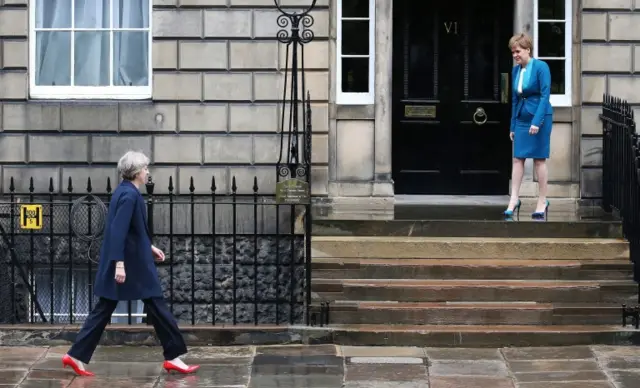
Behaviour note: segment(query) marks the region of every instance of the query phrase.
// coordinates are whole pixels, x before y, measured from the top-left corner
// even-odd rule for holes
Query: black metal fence
[[[618,211],[622,219],[623,233],[630,244],[632,261],[636,267],[634,274],[635,281],[640,282],[640,141],[636,129],[633,109],[627,101],[613,97],[609,95],[604,95],[601,118],[603,125],[603,163],[602,202],[604,210],[608,212]]]
[[[603,98],[601,119],[603,124],[603,168],[602,191],[602,204],[605,211],[610,212],[617,211],[622,219],[623,233],[630,246],[630,259],[634,266],[634,280],[640,284],[640,140],[636,131],[636,126],[633,109],[627,101],[605,94]],[[624,326],[628,317],[634,317],[636,326],[638,323],[638,307],[628,308],[623,304],[622,311]],[[640,287],[639,285],[638,301],[640,304]]]
[[[282,324],[309,323],[308,308],[310,301],[310,237],[305,218],[310,215],[310,205],[285,205],[276,203],[275,196],[262,194],[255,177],[251,194],[239,194],[235,176],[229,193],[218,193],[215,179],[197,184],[207,185],[208,195],[196,194],[196,183],[192,177],[188,194],[176,195],[172,177],[165,183],[166,194],[153,194],[158,184],[150,180],[145,186],[149,230],[156,246],[165,251],[166,261],[158,264],[159,276],[172,311],[180,322],[192,324]],[[97,301],[93,289],[105,219],[112,190],[110,179],[103,183],[102,195],[93,195],[94,188],[91,179],[76,195],[75,183],[69,179],[66,193],[56,192],[52,178],[47,193],[37,192],[32,179],[28,193],[17,193],[12,177],[8,196],[0,205],[0,320],[4,323],[48,323],[57,324],[82,322]],[[121,302],[111,323],[146,323],[146,317],[142,302]]]

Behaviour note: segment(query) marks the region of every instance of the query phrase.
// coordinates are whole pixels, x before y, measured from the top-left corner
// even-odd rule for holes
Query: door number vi
[[[456,35],[458,34],[458,23],[456,22],[444,22],[444,26],[447,34],[451,34],[452,33]]]

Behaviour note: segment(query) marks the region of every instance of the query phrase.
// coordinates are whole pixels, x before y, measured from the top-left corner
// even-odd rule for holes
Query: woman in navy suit
[[[64,367],[69,366],[79,375],[90,376],[95,375],[86,369],[84,364],[88,364],[97,346],[101,336],[119,301],[142,300],[150,313],[156,333],[163,347],[165,361],[163,366],[168,372],[173,370],[184,374],[194,372],[199,366],[188,366],[179,357],[187,352],[186,345],[175,320],[164,301],[156,267],[154,261],[164,261],[165,255],[161,250],[152,245],[148,228],[145,202],[138,188],[146,182],[149,160],[143,153],[130,151],[120,159],[117,166],[118,172],[123,179],[112,195],[107,216],[104,239],[101,248],[94,293],[100,299],[87,318],[72,347],[62,360]]]
[[[539,191],[539,197],[535,211],[531,217],[535,219],[545,219],[550,202],[546,199],[547,193],[548,172],[546,162],[550,154],[550,140],[553,118],[553,111],[550,101],[551,75],[549,67],[547,63],[532,56],[533,43],[531,37],[522,33],[512,37],[509,42],[509,46],[516,64],[512,72],[513,87],[512,98],[512,111],[510,131],[510,137],[513,142],[513,162],[511,198],[507,210],[503,213],[508,217],[512,216],[514,212],[519,212],[520,205],[519,194],[524,172],[524,163],[527,158],[533,158],[538,179]]]

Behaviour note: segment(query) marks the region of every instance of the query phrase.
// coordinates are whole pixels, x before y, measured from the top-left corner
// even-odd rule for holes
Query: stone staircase
[[[640,332],[631,326],[622,327],[621,304],[637,305],[638,287],[633,281],[627,242],[622,239],[620,225],[616,220],[587,219],[573,220],[569,216],[547,222],[511,222],[500,220],[470,220],[316,221],[312,243],[314,311],[318,312],[320,302],[330,301],[329,326],[337,332],[333,335],[342,344],[375,345],[482,346],[541,346],[601,343],[605,344],[640,343]]]

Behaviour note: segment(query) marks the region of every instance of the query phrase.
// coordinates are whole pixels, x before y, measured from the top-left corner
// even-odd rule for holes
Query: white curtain
[[[37,268],[35,271],[35,288],[38,301],[48,322],[50,320],[52,308],[55,323],[70,323],[70,314],[73,314],[75,322],[84,321],[89,312],[90,279],[88,277],[88,271],[74,269],[73,272],[62,268],[54,268],[52,280],[50,268]],[[51,305],[51,284],[53,281],[53,305]],[[34,318],[37,322],[40,318],[34,308]],[[95,296],[92,306],[98,301]],[[71,302],[73,299],[73,309]]]
[[[119,28],[149,28],[149,0],[70,0],[37,0],[36,9],[36,28],[71,29],[71,8],[74,7],[74,29],[96,29],[92,31],[75,31],[73,42],[71,33],[67,31],[38,31],[36,38],[37,53],[36,80],[37,85],[71,85],[71,44],[74,44],[74,85],[85,86],[108,86],[110,81],[110,68],[113,72],[113,86],[133,86],[148,85],[149,43],[147,31],[118,31]],[[113,65],[110,59],[110,44],[113,50]],[[96,30],[114,28],[113,32]]]
[[[114,72],[113,77],[114,85],[121,86],[145,86],[149,84],[149,75],[148,71],[149,61],[149,41],[148,32],[136,31],[114,32]],[[149,28],[149,0],[113,0],[113,12],[114,28]]]
[[[70,85],[71,79],[70,75],[71,63],[71,36],[70,32],[64,31],[38,31],[36,34],[36,85]],[[36,28],[71,28],[71,0],[38,0],[36,4]]]
[[[99,298],[93,295],[93,284],[95,284],[95,271],[89,280],[89,272],[84,269],[76,269],[72,272],[64,268],[55,268],[53,274],[53,307],[51,303],[51,272],[49,268],[37,268],[34,275],[37,298],[48,322],[50,319],[52,306],[54,315],[54,323],[70,323],[69,314],[73,314],[75,323],[83,322],[90,312],[89,295],[92,295],[93,299],[91,306],[95,306]],[[128,305],[126,301],[119,301],[111,321],[115,324],[128,324]],[[142,314],[144,305],[141,301],[131,301],[131,314]],[[142,317],[132,316],[132,323],[142,323]],[[34,307],[34,321],[40,321],[40,317]],[[71,298],[74,302],[71,310]],[[124,316],[114,316],[120,313]],[[70,279],[70,273],[74,273]]]

